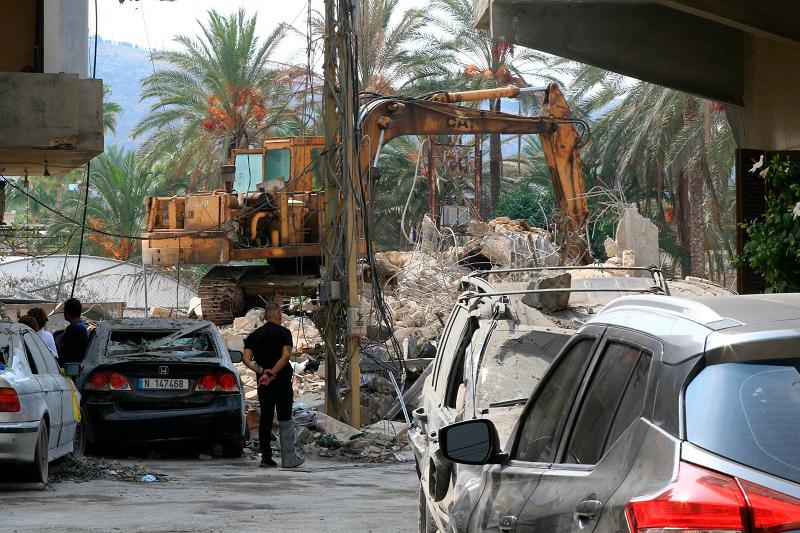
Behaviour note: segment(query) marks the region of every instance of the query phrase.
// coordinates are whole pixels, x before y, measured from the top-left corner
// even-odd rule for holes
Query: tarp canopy
[[[169,308],[188,308],[190,299],[196,296],[196,292],[190,287],[149,266],[145,274],[141,264],[94,256],[82,256],[75,296],[84,301],[125,302],[129,309],[145,309],[145,292],[148,307],[159,306]],[[69,297],[78,260],[77,256],[54,255],[43,257],[3,258],[0,262],[0,296],[5,297],[61,301]]]

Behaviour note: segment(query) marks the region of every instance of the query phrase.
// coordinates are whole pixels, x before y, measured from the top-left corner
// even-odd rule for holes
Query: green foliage
[[[212,10],[206,22],[200,24],[200,37],[175,36],[179,49],[154,52],[154,60],[168,67],[159,69],[142,81],[142,98],[152,102],[149,115],[133,129],[132,138],[146,137],[141,148],[147,162],[164,161],[172,178],[180,178],[191,172],[191,185],[213,185],[217,169],[228,160],[230,149],[259,145],[262,139],[281,127],[293,114],[293,78],[286,72],[272,68],[271,56],[288,31],[285,25],[280,25],[262,40],[256,35],[256,16],[248,17],[242,9],[226,17]]]
[[[511,191],[501,194],[494,215],[499,216],[506,216],[512,219],[524,219],[533,226],[545,229],[550,229],[554,223],[557,212],[554,195],[552,188],[547,188],[520,184]]]
[[[755,220],[742,224],[750,240],[744,247],[739,262],[757,270],[761,273],[775,292],[800,292],[800,219],[800,166],[775,156],[764,175],[768,191],[765,213]]]

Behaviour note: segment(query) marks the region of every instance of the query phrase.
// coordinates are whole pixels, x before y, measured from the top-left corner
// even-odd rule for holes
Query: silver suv
[[[504,447],[491,420],[476,419],[454,423],[438,431],[439,444],[447,461],[483,468],[479,478],[450,505],[448,531],[710,532],[714,531],[779,532],[800,530],[800,295],[796,294],[716,297],[694,300],[661,296],[630,296],[616,299],[571,338],[537,386]]]

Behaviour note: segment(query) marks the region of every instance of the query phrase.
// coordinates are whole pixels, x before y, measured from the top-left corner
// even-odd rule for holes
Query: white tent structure
[[[187,309],[191,298],[196,297],[196,292],[190,287],[152,268],[144,269],[141,264],[94,256],[82,256],[74,295],[83,301],[125,302],[128,309],[139,310],[156,307]],[[77,255],[55,255],[40,257],[7,257],[0,259],[0,296],[33,298],[57,301],[62,301],[69,297],[78,261]]]

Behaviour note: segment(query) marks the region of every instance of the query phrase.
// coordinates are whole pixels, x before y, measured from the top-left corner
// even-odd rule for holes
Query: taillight
[[[195,389],[198,392],[237,392],[239,391],[237,379],[232,373],[225,372],[218,374],[208,374],[198,379]]]
[[[216,376],[212,374],[208,374],[200,378],[197,383],[196,390],[201,391],[215,391],[217,386],[217,380]]]
[[[233,374],[229,373],[224,373],[219,376],[219,386],[222,390],[227,392],[238,391],[238,384],[236,378]]]
[[[631,499],[626,509],[630,530],[635,533],[689,532],[698,533],[721,531],[733,531],[753,533],[781,533],[800,529],[800,500],[750,482],[705,469],[692,464],[681,462],[676,480],[655,495]]]
[[[632,499],[627,506],[627,513],[631,531],[638,533],[657,533],[679,531],[690,531],[694,533],[717,531],[745,531],[746,516],[746,503],[737,483],[733,478],[686,463],[681,462],[677,479],[655,495]]]
[[[800,500],[791,497],[744,480],[738,480],[747,501],[751,518],[751,527],[749,531],[753,533],[775,533],[793,531],[800,529]]]
[[[98,371],[91,374],[87,382],[87,389],[94,390],[109,390],[114,391],[127,390],[131,390],[131,385],[129,379],[125,376],[119,373],[111,371]]]
[[[20,412],[20,405],[19,398],[16,391],[11,388],[0,388],[0,412]]]

